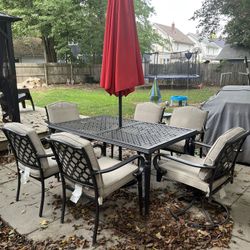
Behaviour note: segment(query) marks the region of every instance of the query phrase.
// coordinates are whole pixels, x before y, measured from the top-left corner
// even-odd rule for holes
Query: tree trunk
[[[54,48],[54,39],[52,38],[47,37],[43,36],[42,35],[43,46],[44,44],[44,49],[45,59],[46,63],[53,62],[57,62],[57,57],[56,52]]]

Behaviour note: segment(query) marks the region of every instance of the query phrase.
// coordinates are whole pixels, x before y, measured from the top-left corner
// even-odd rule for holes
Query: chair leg
[[[18,183],[16,197],[16,201],[19,201],[20,190],[21,182],[21,176],[19,172],[19,169],[18,171]]]
[[[202,146],[199,151],[199,155],[201,159],[202,157],[202,152],[203,154],[202,150]]]
[[[138,176],[137,178],[138,184],[138,188],[139,204],[139,209],[140,215],[142,215],[143,207],[142,191],[142,176]]]
[[[65,181],[62,177],[62,203],[61,218],[61,223],[64,223],[65,207],[66,205],[66,192]]]
[[[111,158],[113,158],[114,154],[114,146],[115,145],[111,144]]]
[[[35,111],[35,108],[32,97],[30,100],[31,102],[33,111]]]
[[[45,189],[44,179],[42,179],[41,182],[41,201],[40,206],[39,217],[42,217],[44,203]]]
[[[95,202],[96,209],[95,224],[93,236],[93,239],[92,243],[93,245],[96,244],[97,233],[99,224],[99,204],[97,198]]]

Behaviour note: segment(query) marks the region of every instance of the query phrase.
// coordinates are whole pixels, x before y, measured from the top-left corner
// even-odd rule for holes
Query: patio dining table
[[[151,163],[152,154],[159,149],[164,148],[176,142],[194,137],[198,131],[190,129],[173,127],[162,124],[150,123],[127,119],[123,119],[123,127],[119,129],[119,121],[118,117],[104,116],[95,116],[93,117],[86,118],[55,124],[48,124],[49,128],[53,130],[69,132],[91,140],[96,140],[104,143],[111,144],[124,148],[136,151],[144,155],[145,160],[144,175],[144,188],[145,210],[145,214],[147,215],[149,211],[150,187]]]

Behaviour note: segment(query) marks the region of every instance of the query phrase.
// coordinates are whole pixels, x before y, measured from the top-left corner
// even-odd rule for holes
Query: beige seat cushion
[[[54,157],[48,157],[48,167],[44,169],[43,170],[43,174],[46,179],[48,177],[56,174],[60,172],[59,171],[57,163],[55,159],[52,158]],[[30,175],[37,178],[40,178],[40,172],[39,170],[31,169],[30,171]],[[26,166],[21,163],[18,164],[18,165],[21,170],[24,170],[25,167]]]
[[[134,115],[134,120],[136,120],[146,122],[157,123],[161,122],[162,115],[163,111],[163,107],[151,102],[147,102],[143,103],[140,103],[136,105],[136,107]]]
[[[214,166],[214,165],[219,154],[227,142],[234,139],[238,138],[238,137],[246,132],[243,128],[239,127],[235,127],[237,128],[233,128],[227,131],[218,138],[212,146],[206,156],[204,162],[205,165],[210,166]]]
[[[46,152],[35,130],[31,128],[26,125],[19,123],[12,122],[14,123],[6,123],[4,126],[4,128],[9,129],[17,134],[22,135],[27,135],[30,139],[34,146],[38,154],[43,155],[46,153]],[[48,160],[45,158],[40,159],[42,168],[46,169],[49,167]]]
[[[52,123],[56,123],[65,122],[73,120],[76,120],[80,118],[79,110],[78,109],[77,104],[68,102],[54,102],[56,103],[52,103],[46,106],[49,118],[49,122]]]
[[[195,129],[200,132],[204,131],[203,130],[204,125],[207,118],[208,112],[192,106],[187,106],[185,107],[175,108],[172,114],[170,121],[170,126],[181,127],[186,128]]]
[[[172,180],[183,183],[203,191],[204,192],[208,195],[209,195],[209,193],[223,183],[227,178],[227,176],[225,176],[221,178],[214,182],[212,189],[212,190],[209,190],[209,184],[201,179],[199,176],[200,168],[191,167],[191,166],[180,163],[172,160],[167,159],[163,159],[159,161],[159,166],[164,169],[167,170],[166,177]],[[192,156],[187,155],[183,155],[179,158],[199,164],[203,164],[203,160],[200,158]]]
[[[183,141],[180,141],[169,146],[168,146],[167,150],[172,151],[178,152],[181,153],[185,153],[185,150],[184,149],[186,141],[185,140],[181,140]]]

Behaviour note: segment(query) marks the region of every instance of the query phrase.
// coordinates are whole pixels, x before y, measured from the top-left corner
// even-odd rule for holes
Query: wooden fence
[[[31,77],[35,77],[39,78],[44,82],[48,84],[52,84],[72,82],[76,83],[99,82],[100,79],[101,65],[87,66],[75,64],[61,64],[57,63],[41,64],[32,64],[16,63],[17,82],[20,83]],[[206,63],[194,65],[190,69],[190,74],[199,74],[201,78],[196,82],[216,85],[244,85],[248,84],[247,76],[243,74],[247,71],[243,62],[223,62],[225,63],[210,64],[212,63],[204,64]],[[181,64],[173,63],[174,64],[158,65],[143,65],[145,75],[149,73],[153,75],[156,70],[160,74],[187,74],[188,68],[186,63]],[[177,85],[179,80],[174,80]]]
[[[16,63],[17,82],[20,83],[24,81],[28,78],[40,78],[43,83],[50,84],[71,83],[75,83],[98,82],[100,78],[101,65],[86,66],[75,64],[47,63],[49,64],[21,63]]]

